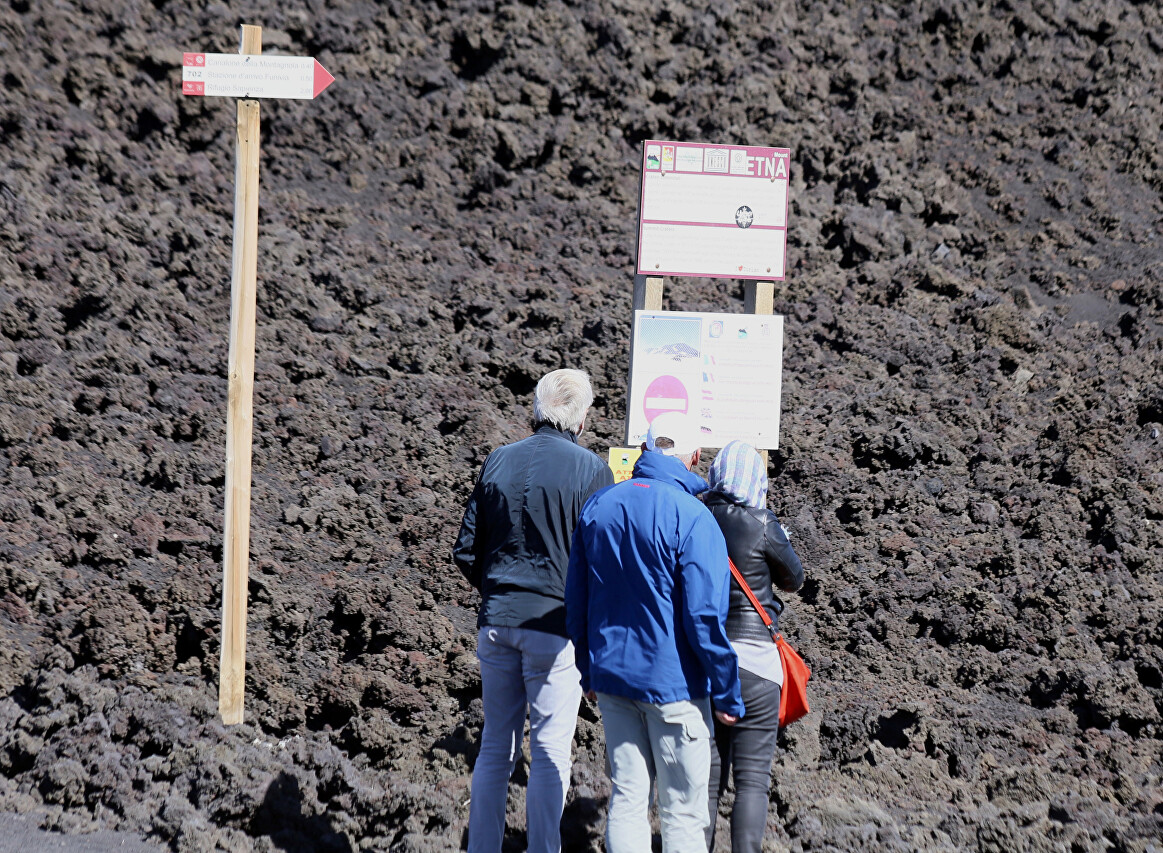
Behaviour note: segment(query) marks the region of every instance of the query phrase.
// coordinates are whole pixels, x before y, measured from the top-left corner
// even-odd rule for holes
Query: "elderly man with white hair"
[[[468,502],[453,555],[458,568],[481,595],[478,642],[485,724],[472,780],[468,844],[469,853],[500,853],[504,834],[508,782],[520,751],[528,707],[531,760],[526,798],[528,852],[555,853],[560,850],[560,822],[571,772],[571,749],[581,695],[580,678],[565,625],[564,590],[572,535],[584,503],[594,492],[613,483],[612,471],[598,456],[576,444],[594,396],[588,376],[580,370],[562,369],[547,373],[535,387],[533,436],[494,450],[485,461]]]

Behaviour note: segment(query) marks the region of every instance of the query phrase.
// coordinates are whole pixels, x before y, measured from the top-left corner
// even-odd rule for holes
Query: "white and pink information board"
[[[690,276],[782,280],[785,276],[785,266],[790,150],[785,148],[701,144],[650,140],[644,144],[639,221],[637,273],[655,276]]]
[[[783,316],[697,312],[637,311],[635,316],[627,424],[627,446],[635,446],[644,441],[650,422],[662,412],[678,411],[690,415],[698,425],[704,448],[718,448],[735,439],[746,441],[758,449],[775,449],[778,445],[780,414],[783,332]]]

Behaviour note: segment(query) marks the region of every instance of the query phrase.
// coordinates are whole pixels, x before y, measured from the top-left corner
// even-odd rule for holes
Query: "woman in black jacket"
[[[711,818],[707,833],[708,849],[712,848],[718,801],[727,785],[728,770],[733,773],[736,795],[731,819],[732,853],[759,853],[766,823],[772,763],[777,739],[782,670],[778,650],[764,622],[737,583],[732,581],[726,631],[737,653],[746,715],[731,728],[715,722],[716,750],[712,750],[709,811]],[[775,514],[766,508],[768,481],[761,456],[751,445],[734,440],[721,449],[710,468],[710,490],[703,499],[724,533],[729,556],[775,624],[784,605],[773,595],[772,584],[786,591],[796,591],[803,585],[803,568]]]

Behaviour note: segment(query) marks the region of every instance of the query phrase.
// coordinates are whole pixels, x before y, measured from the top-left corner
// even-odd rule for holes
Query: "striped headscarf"
[[[728,443],[720,450],[710,467],[709,478],[711,489],[725,494],[750,507],[765,508],[768,488],[768,479],[762,457],[750,444],[736,440]]]

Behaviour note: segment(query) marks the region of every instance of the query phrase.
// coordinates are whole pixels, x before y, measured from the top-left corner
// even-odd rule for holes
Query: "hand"
[[[595,690],[589,690],[584,693],[585,697],[592,702],[597,702],[597,695]]]
[[[739,717],[730,714],[719,710],[715,710],[714,713],[715,718],[721,723],[726,726],[732,726],[738,721]]]

